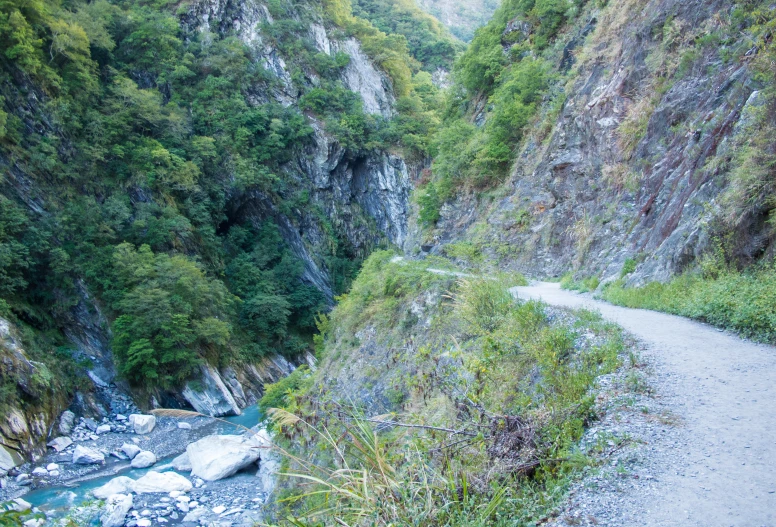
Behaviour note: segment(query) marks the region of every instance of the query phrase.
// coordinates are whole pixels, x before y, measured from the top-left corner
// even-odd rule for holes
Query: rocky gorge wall
[[[522,145],[507,184],[486,196],[471,195],[443,207],[439,229],[427,237],[425,250],[438,251],[447,242],[469,240],[498,262],[534,277],[557,277],[569,271],[585,276],[596,275],[604,281],[619,277],[626,260],[638,265],[629,278],[631,283],[667,279],[691,265],[709,248],[710,225],[719,213],[719,202],[730,181],[728,164],[745,133],[748,116],[757,103],[758,82],[754,82],[749,58],[733,59],[742,44],[731,19],[735,6],[729,2],[705,0],[632,0],[607,3],[605,7],[589,2],[571,28],[558,39],[555,72],[561,78],[555,100],[562,99],[559,111],[546,107]],[[757,253],[758,226],[752,224],[749,252]],[[530,35],[530,23],[517,20],[506,29],[520,26]]]
[[[344,148],[317,117],[307,113],[306,118],[314,130],[314,138],[283,167],[283,177],[293,189],[309,192],[309,206],[288,209],[277,202],[277,198],[257,190],[233,191],[228,198],[225,223],[251,223],[258,227],[268,220],[274,222],[293,253],[304,262],[303,280],[321,290],[331,304],[335,293],[330,274],[322,255],[327,252],[331,228],[355,250],[365,256],[376,244],[389,243],[401,246],[407,238],[409,212],[410,170],[401,156],[385,152],[354,152]],[[77,285],[80,301],[56,320],[82,368],[77,384],[66,387],[50,382],[44,394],[36,392],[21,407],[5,408],[0,422],[0,442],[3,446],[3,471],[18,463],[23,456],[40,454],[60,414],[69,407],[78,415],[99,417],[117,413],[129,414],[136,409],[129,386],[118,378],[110,347],[111,337],[108,320],[103,316],[99,300],[92,296],[83,281]],[[262,28],[275,22],[265,4],[257,1],[206,0],[190,4],[179,15],[184,36],[193,32],[233,34],[250,47],[273,81],[254,88],[249,94],[257,104],[274,101],[286,106],[298,105],[300,94],[295,87],[289,65],[295,58],[282,55],[262,34]],[[158,390],[143,397],[151,406],[190,407],[202,413],[215,416],[237,414],[260,397],[265,383],[275,382],[291,372],[300,361],[315,367],[314,358],[308,354],[291,361],[277,354],[253,362],[201,367],[201,376],[174,392]],[[351,60],[341,73],[341,83],[362,98],[365,112],[389,119],[394,113],[395,98],[389,77],[375,66],[355,38],[340,35],[320,19],[306,29],[308,38],[325,54],[347,53]],[[23,343],[10,323],[0,320],[3,374],[24,379],[45,375],[44,367],[26,358]],[[21,168],[11,167],[3,184],[38,214],[46,214],[46,202]],[[320,80],[313,71],[304,71],[304,82],[316,85]],[[155,197],[138,192],[143,200],[153,201]]]

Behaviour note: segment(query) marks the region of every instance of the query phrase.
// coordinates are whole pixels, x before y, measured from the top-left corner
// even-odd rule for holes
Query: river
[[[137,479],[149,471],[163,472],[174,471],[170,463],[175,456],[171,456],[159,460],[153,467],[145,469],[132,469],[128,464],[124,470],[106,475],[102,475],[90,479],[82,478],[78,483],[68,482],[61,485],[46,487],[29,492],[22,498],[46,513],[50,519],[64,516],[72,507],[80,505],[90,499],[88,495],[90,491],[103,485],[112,479],[120,475]],[[240,416],[223,417],[223,421],[215,421],[215,427],[208,429],[209,434],[241,434],[246,430],[242,427],[250,428],[258,424],[262,416],[256,404],[245,409]],[[183,473],[184,476],[189,477],[189,473]]]

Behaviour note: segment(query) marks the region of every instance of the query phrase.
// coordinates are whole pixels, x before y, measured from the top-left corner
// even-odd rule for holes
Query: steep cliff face
[[[312,206],[300,207],[289,213],[280,212],[269,197],[259,192],[237,193],[230,197],[229,221],[252,221],[258,224],[271,217],[295,253],[305,264],[305,279],[323,291],[331,302],[333,298],[332,284],[321,255],[326,238],[320,219],[312,213],[317,207],[321,207],[327,219],[349,245],[365,253],[383,238],[401,247],[406,239],[411,185],[407,166],[402,158],[388,153],[357,153],[343,147],[319,119],[308,113],[307,117],[314,131],[313,140],[284,167],[284,177],[310,192]],[[301,93],[294,85],[288,65],[295,57],[285,57],[262,36],[262,26],[275,23],[266,6],[258,2],[236,2],[221,0],[195,3],[182,18],[183,27],[188,31],[234,34],[256,51],[266,70],[278,80],[271,88],[257,87],[254,95],[261,101],[276,101],[286,106],[298,104]],[[376,67],[354,37],[332,38],[323,20],[317,20],[308,26],[304,37],[312,41],[319,52],[331,57],[344,52],[350,59],[338,78],[343,85],[360,96],[366,113],[389,119],[395,114],[395,99],[390,78]],[[314,87],[322,81],[313,70],[305,70],[303,82]]]
[[[507,185],[492,201],[465,198],[445,207],[436,242],[467,238],[478,242],[494,259],[535,276],[559,276],[568,271],[598,276],[604,281],[618,276],[628,258],[639,266],[630,276],[631,283],[666,279],[690,265],[709,247],[710,223],[718,211],[719,197],[729,184],[724,162],[730,159],[748,115],[757,102],[756,86],[747,60],[731,59],[739,39],[724,40],[731,30],[731,3],[713,1],[631,0],[627,2],[609,2],[605,8],[589,5],[572,28],[558,39],[555,67],[565,82],[565,101],[557,115],[546,109],[524,142]],[[526,21],[521,27],[529,34],[533,29]],[[513,28],[506,29],[504,42]]]

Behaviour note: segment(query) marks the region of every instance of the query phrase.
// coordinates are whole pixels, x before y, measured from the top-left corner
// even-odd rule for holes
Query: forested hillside
[[[3,366],[1,408],[30,414],[42,409],[52,418],[66,407],[87,369],[106,383],[116,379],[128,382],[144,405],[150,394],[176,393],[199,374],[200,366],[254,363],[273,353],[295,358],[309,349],[317,313],[328,311],[334,296],[346,291],[362,260],[375,246],[402,242],[406,232],[410,175],[427,155],[440,97],[427,71],[450,65],[459,47],[441,26],[417,9],[402,13],[403,34],[385,34],[365,19],[354,16],[348,2],[171,2],[163,0],[36,1],[0,5],[1,98],[0,123],[0,316],[11,323],[4,336],[22,345],[29,358],[4,348],[11,360]],[[36,443],[26,433],[3,429],[8,445],[26,450]],[[376,23],[386,19],[383,11],[374,13]]]
[[[499,0],[418,0],[420,7],[441,21],[458,38],[466,42],[471,41],[477,28],[481,27],[488,22],[499,5]]]

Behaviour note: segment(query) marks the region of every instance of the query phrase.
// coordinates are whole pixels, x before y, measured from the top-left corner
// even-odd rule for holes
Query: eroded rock
[[[192,467],[192,475],[208,481],[220,480],[233,474],[257,461],[260,456],[260,449],[240,436],[220,435],[206,437],[188,446],[187,451]]]
[[[173,491],[188,492],[192,487],[191,482],[186,478],[176,473],[172,472],[159,473],[154,471],[150,471],[145,475],[137,480],[132,485],[131,490],[136,493],[140,494],[145,493],[168,493]]]
[[[104,463],[105,459],[102,453],[94,449],[80,445],[77,445],[73,453],[72,463],[77,464],[91,464]]]

